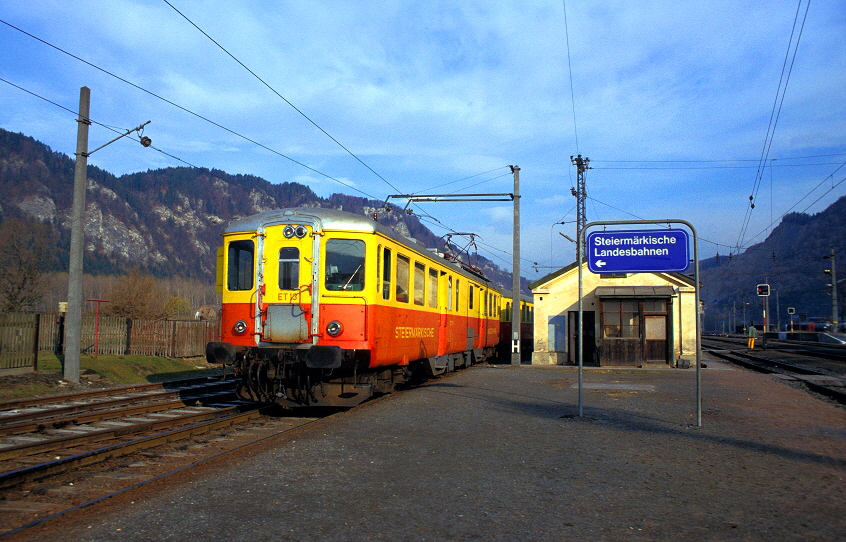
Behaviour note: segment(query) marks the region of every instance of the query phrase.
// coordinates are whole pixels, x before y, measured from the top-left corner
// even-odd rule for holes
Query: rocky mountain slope
[[[118,176],[89,165],[85,234],[85,271],[94,274],[120,274],[129,269],[137,269],[161,276],[176,276],[214,281],[216,249],[225,226],[235,218],[282,207],[328,207],[371,216],[383,203],[340,194],[319,198],[309,187],[295,183],[272,184],[258,177],[247,175],[230,175],[222,171],[193,168],[170,168]],[[10,218],[39,221],[53,226],[55,233],[54,271],[66,270],[70,240],[70,216],[74,163],[71,157],[57,152],[30,137],[0,129],[0,221]],[[438,247],[443,242],[414,216],[399,212],[379,212],[379,221],[402,235],[413,238],[430,248]],[[500,288],[511,290],[511,276],[486,259],[480,256],[474,263]]]
[[[751,246],[740,254],[723,255],[701,261],[702,300],[706,302],[706,330],[721,330],[722,324],[733,311],[737,311],[736,323],[741,323],[744,303],[747,309],[747,319],[754,319],[756,323],[762,323],[762,305],[756,291],[756,284],[767,283],[771,285],[770,308],[770,322],[788,322],[787,307],[793,307],[798,316],[830,318],[832,313],[831,290],[831,276],[824,272],[832,266],[829,256],[833,247],[836,257],[838,282],[846,277],[846,196],[839,199],[822,212],[816,214],[792,213],[784,216],[781,222],[762,243]],[[846,301],[846,280],[838,285],[839,300]],[[846,310],[846,306],[841,302],[839,309],[842,316]]]

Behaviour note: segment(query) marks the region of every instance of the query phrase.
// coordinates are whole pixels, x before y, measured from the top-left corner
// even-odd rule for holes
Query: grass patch
[[[80,359],[80,373],[91,371],[116,384],[132,384],[146,382],[160,382],[179,379],[221,374],[220,365],[208,365],[204,358],[170,358],[154,356],[137,356],[101,355],[96,358],[90,355],[82,355]],[[53,360],[45,359],[44,369],[59,372],[63,371],[61,361],[52,354]],[[41,355],[39,355],[39,373],[42,368]]]

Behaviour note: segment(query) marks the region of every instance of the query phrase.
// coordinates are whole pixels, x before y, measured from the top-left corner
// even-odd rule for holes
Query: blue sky
[[[569,156],[580,153],[592,160],[587,177],[588,221],[679,218],[693,223],[699,233],[701,257],[728,253],[762,240],[785,211],[819,212],[846,192],[846,5],[840,0],[815,0],[792,1],[571,1],[565,2],[513,1],[225,1],[159,0],[4,1],[0,12],[0,78],[69,109],[77,110],[80,86],[91,88],[91,118],[122,131],[152,120],[145,132],[161,152],[143,148],[126,138],[90,156],[89,162],[116,174],[173,166],[191,165],[260,176],[272,182],[299,181],[323,196],[336,192],[385,199],[389,194],[419,192],[443,184],[434,192],[507,193],[514,189],[508,164],[521,166],[523,275],[535,279],[551,269],[531,270],[531,264],[562,266],[574,261],[575,246],[557,233],[574,237],[575,220],[574,171]],[[70,156],[76,149],[75,115],[7,83],[0,82],[0,127],[29,135]],[[511,205],[491,202],[422,204],[420,210],[451,229],[479,233],[482,253],[510,269]],[[116,134],[95,124],[90,131],[90,149],[112,139]],[[174,10],[174,6],[267,84],[271,90]],[[792,69],[783,99],[779,89],[786,57]],[[766,144],[774,103],[781,104],[771,142]],[[96,66],[88,65],[7,25],[12,25]],[[150,92],[142,91],[96,68],[107,71]],[[757,172],[766,142],[765,169]],[[436,235],[448,231],[430,222]]]

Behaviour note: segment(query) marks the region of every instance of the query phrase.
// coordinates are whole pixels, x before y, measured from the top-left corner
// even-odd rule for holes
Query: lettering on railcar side
[[[400,339],[434,338],[435,334],[435,328],[431,327],[421,327],[397,326],[395,329],[395,338]]]
[[[300,291],[293,291],[291,292],[282,292],[278,293],[277,300],[284,303],[294,303],[298,302]]]

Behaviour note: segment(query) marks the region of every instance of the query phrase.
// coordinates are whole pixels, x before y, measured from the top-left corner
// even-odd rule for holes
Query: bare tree
[[[176,317],[191,311],[187,300],[178,296],[169,295],[160,281],[150,274],[144,274],[136,270],[115,279],[106,296],[110,303],[104,305],[104,313],[108,315],[134,319],[152,319],[156,320]]]
[[[29,310],[42,299],[44,293],[43,284],[46,268],[50,260],[51,238],[52,230],[50,226],[36,222],[26,222],[16,219],[6,219],[0,226],[0,312],[15,312]]]

